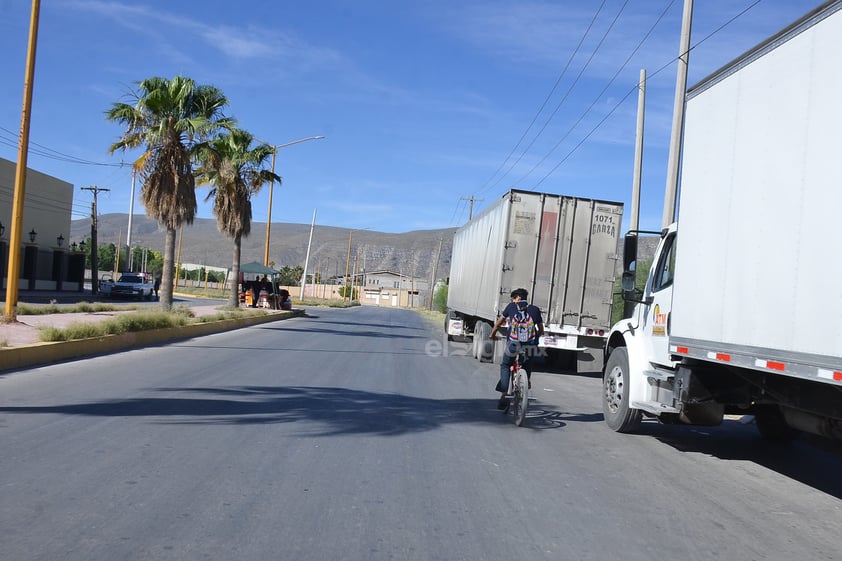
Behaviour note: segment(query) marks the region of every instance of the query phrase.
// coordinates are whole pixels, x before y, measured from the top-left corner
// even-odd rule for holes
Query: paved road
[[[641,435],[617,435],[602,424],[597,375],[534,374],[535,396],[527,428],[517,428],[494,408],[495,367],[460,356],[456,345],[441,353],[439,336],[413,312],[383,308],[357,308],[345,310],[314,309],[304,317],[158,347],[0,376],[0,556],[4,560],[226,559],[249,560],[600,560],[826,560],[842,558],[842,457],[836,447],[818,447],[808,440],[783,449],[763,444],[752,427],[733,422],[716,429],[690,429],[645,423]]]

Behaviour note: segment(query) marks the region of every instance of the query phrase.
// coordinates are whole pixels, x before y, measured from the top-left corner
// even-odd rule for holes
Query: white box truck
[[[659,418],[662,422],[707,425],[719,424],[725,414],[752,415],[763,437],[788,440],[803,431],[839,438],[842,434],[842,260],[840,252],[839,210],[842,206],[842,167],[839,150],[842,127],[842,71],[842,1],[827,3],[689,89],[686,96],[677,222],[664,230],[643,290],[634,289],[637,233],[630,231],[624,247],[623,297],[637,302],[632,316],[613,326],[607,343],[603,387],[605,421],[614,431],[635,431],[644,415]]]
[[[492,326],[499,314],[510,301],[510,292],[518,287],[529,290],[529,301],[541,309],[545,325],[545,334],[538,344],[564,367],[600,371],[604,344],[611,322],[614,280],[623,207],[621,203],[512,189],[458,230],[454,235],[445,326],[449,338],[473,338],[473,356],[483,361],[499,362],[503,352],[502,339],[495,345],[488,340]]]

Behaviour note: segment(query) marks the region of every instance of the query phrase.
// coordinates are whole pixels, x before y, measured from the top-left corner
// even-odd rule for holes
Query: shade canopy
[[[277,274],[277,271],[258,262],[252,262],[248,263],[242,264],[241,263],[239,271],[243,273],[254,274]]]

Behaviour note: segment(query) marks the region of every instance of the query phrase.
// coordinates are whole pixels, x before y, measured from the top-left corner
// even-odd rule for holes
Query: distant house
[[[427,305],[430,297],[429,290],[429,279],[405,275],[399,272],[383,270],[364,272],[350,276],[350,280],[359,290],[359,300],[362,305],[372,305],[394,307],[421,307]],[[345,280],[341,275],[337,280],[337,284],[344,284]]]

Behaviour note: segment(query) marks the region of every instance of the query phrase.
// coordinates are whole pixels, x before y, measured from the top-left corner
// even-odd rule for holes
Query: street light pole
[[[268,267],[269,259],[269,253],[271,229],[271,221],[273,194],[274,180],[270,180],[270,185],[267,218],[266,234],[264,256],[264,266]],[[271,170],[274,176],[275,170],[276,156],[277,150],[289,146],[311,140],[323,139],[325,136],[316,136],[308,137],[279,145],[270,145],[273,150],[272,159]]]

